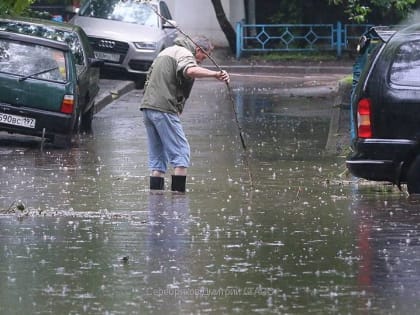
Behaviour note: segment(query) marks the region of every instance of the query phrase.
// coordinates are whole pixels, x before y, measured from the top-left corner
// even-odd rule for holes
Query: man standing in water
[[[225,71],[213,71],[199,66],[204,59],[211,54],[213,47],[210,41],[204,37],[198,37],[192,41],[184,36],[176,39],[174,45],[163,50],[156,58],[150,68],[145,83],[143,96],[140,107],[143,113],[148,140],[149,169],[151,170],[150,183],[150,190],[164,190],[164,177],[169,162],[174,168],[171,186],[171,191],[185,192],[187,169],[190,163],[190,148],[181,124],[179,116],[183,111],[185,103],[189,97],[195,78],[212,78],[229,83],[229,74]]]

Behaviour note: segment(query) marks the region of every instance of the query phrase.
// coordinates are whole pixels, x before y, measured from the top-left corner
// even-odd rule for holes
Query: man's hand
[[[231,82],[230,81],[230,77],[228,73],[226,71],[222,70],[218,72],[217,73],[216,78],[221,81],[223,81],[227,83]]]

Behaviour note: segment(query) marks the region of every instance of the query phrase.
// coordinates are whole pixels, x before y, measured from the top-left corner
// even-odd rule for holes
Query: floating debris
[[[11,214],[19,212],[23,212],[26,208],[25,204],[20,200],[16,200],[18,201],[15,201],[10,205],[8,209],[4,210],[0,210],[0,213],[3,214]]]
[[[147,215],[147,211],[123,212],[124,211],[118,212],[111,212],[107,210],[89,211],[75,211],[71,209],[69,210],[58,210],[54,209],[48,210],[38,209],[26,207],[24,203],[20,201],[14,201],[9,208],[4,210],[0,210],[0,215],[18,215],[20,219],[22,216],[33,217],[39,216],[48,217],[66,217],[86,219],[109,219],[107,220],[116,219],[127,220],[135,222],[139,222],[142,224],[147,224],[147,219],[146,221],[145,215]]]

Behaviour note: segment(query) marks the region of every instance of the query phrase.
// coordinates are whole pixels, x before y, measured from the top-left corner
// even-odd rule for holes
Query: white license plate
[[[24,117],[22,116],[13,115],[2,113],[0,113],[0,123],[11,125],[20,126],[28,128],[35,128],[36,120],[36,119]]]
[[[96,58],[100,59],[107,60],[115,62],[119,62],[120,58],[120,55],[118,54],[108,53],[95,51],[94,53]]]

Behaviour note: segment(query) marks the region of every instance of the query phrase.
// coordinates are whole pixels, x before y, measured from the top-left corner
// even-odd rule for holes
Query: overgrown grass
[[[351,85],[353,81],[353,76],[351,75],[349,75],[347,76],[340,80],[340,81],[342,84]]]
[[[247,54],[242,56],[252,61],[261,62],[265,61],[268,62],[283,62],[288,61],[307,62],[305,61],[312,62],[335,61],[343,59],[348,59],[349,57],[345,55],[339,58],[334,52],[274,52],[269,53]]]

